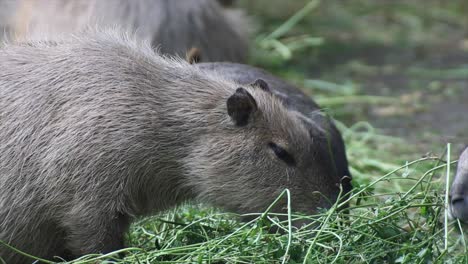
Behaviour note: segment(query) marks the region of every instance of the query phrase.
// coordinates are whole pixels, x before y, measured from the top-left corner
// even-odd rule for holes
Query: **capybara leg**
[[[115,214],[106,214],[84,215],[87,217],[76,217],[67,222],[68,231],[67,238],[67,248],[73,255],[78,256],[94,253],[108,253],[120,249],[124,247],[124,235],[129,226],[129,221],[128,217],[122,214],[117,213]]]

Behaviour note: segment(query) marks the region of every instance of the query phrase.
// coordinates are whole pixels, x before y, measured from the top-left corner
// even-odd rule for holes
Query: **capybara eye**
[[[268,145],[274,152],[278,158],[282,160],[289,166],[293,166],[296,164],[295,160],[291,154],[289,153],[284,149],[276,144],[272,142],[271,141]]]

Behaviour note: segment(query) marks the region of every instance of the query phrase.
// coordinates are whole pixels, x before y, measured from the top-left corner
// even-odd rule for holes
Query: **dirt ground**
[[[420,151],[432,151],[434,146],[442,147],[449,142],[453,144],[455,151],[460,151],[463,147],[468,145],[468,49],[459,45],[467,40],[460,39],[439,47],[411,49],[396,49],[389,47],[370,47],[358,51],[354,50],[340,59],[325,57],[320,60],[331,62],[325,71],[337,71],[338,65],[346,65],[346,76],[361,84],[361,94],[376,95],[397,99],[400,103],[389,105],[372,105],[363,112],[362,120],[366,120],[385,134],[404,138],[417,146]]]
[[[390,75],[380,74],[366,81],[363,89],[370,94],[381,94],[399,97],[403,105],[400,109],[394,109],[395,114],[390,114],[384,109],[374,109],[370,115],[371,122],[388,134],[400,136],[413,141],[419,141],[423,144],[428,143],[442,144],[449,142],[455,144],[458,148],[468,143],[468,53],[456,49],[446,50],[436,50],[430,53],[424,58],[414,61],[412,65],[419,65],[423,68],[432,70],[423,77],[416,77],[408,76],[412,66],[403,67]],[[447,69],[461,68],[465,68],[466,76],[444,76],[443,72]],[[432,74],[442,73],[439,76],[429,76]],[[398,115],[400,110],[402,114]]]
[[[350,103],[344,107],[332,105],[336,110],[335,117],[349,125],[359,121],[368,122],[385,134],[404,138],[418,148],[417,153],[425,153],[431,151],[441,151],[447,142],[453,143],[456,151],[468,144],[468,22],[466,14],[468,6],[466,0],[454,1],[403,1],[363,1],[318,1],[318,7],[305,16],[301,22],[290,29],[287,36],[309,35],[323,38],[324,42],[315,49],[300,53],[285,66],[302,73],[305,77],[340,84],[351,82],[359,87],[357,92],[351,96],[376,95],[394,99],[397,103],[387,105],[378,103]],[[271,0],[274,4],[265,5],[263,1],[246,1],[244,4],[247,10],[261,21],[263,31],[270,32],[279,27],[271,25],[279,21],[283,22],[303,7],[310,1],[292,1]],[[330,97],[342,95],[329,93]],[[264,8],[272,5],[276,8]]]

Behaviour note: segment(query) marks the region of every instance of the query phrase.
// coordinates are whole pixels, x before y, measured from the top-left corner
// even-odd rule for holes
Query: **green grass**
[[[354,189],[348,213],[336,210],[343,201],[338,202],[330,209],[313,216],[297,215],[291,207],[286,221],[279,221],[276,215],[267,211],[258,213],[250,222],[239,222],[239,216],[202,205],[185,205],[160,215],[143,219],[133,224],[126,240],[129,247],[107,255],[91,255],[76,259],[74,263],[208,263],[468,263],[468,252],[462,225],[458,222],[447,218],[447,187],[453,174],[456,158],[449,145],[434,146],[432,154],[420,153],[416,146],[402,139],[384,135],[367,121],[360,121],[368,106],[399,106],[399,100],[392,97],[364,95],[359,80],[349,79],[343,72],[358,72],[359,76],[366,78],[383,69],[360,62],[346,64],[332,69],[328,61],[322,61],[323,56],[332,54],[338,60],[349,52],[359,52],[373,46],[391,47],[397,49],[431,44],[438,45],[445,37],[447,27],[461,29],[468,21],[462,19],[468,7],[463,1],[444,2],[429,0],[433,8],[420,8],[422,1],[394,1],[395,4],[382,8],[380,1],[354,0],[340,5],[338,1],[242,1],[257,16],[260,29],[255,40],[251,64],[261,66],[301,87],[336,119],[346,143]],[[407,73],[411,78],[425,78],[437,76],[441,78],[463,78],[467,72],[466,67],[437,70],[413,66]],[[293,220],[305,220],[310,224],[299,229],[290,226]],[[279,198],[289,201],[289,191],[285,190]],[[383,18],[393,21],[392,26],[386,28]],[[319,68],[324,75],[318,76],[313,72]],[[281,232],[269,232],[273,227]],[[392,71],[390,66],[383,70]],[[116,253],[124,253],[122,258]]]

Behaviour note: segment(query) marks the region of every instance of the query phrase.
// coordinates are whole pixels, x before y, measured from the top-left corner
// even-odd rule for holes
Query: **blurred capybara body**
[[[268,88],[266,83],[259,80],[250,85],[240,85],[214,73],[210,74],[188,63],[161,57],[150,46],[113,32],[97,32],[66,38],[60,41],[30,42],[6,45],[0,53],[0,240],[33,255],[46,258],[112,251],[123,246],[122,238],[129,224],[135,217],[160,211],[190,199],[198,199],[234,212],[262,212],[286,187],[291,190],[294,210],[315,214],[317,207],[327,208],[338,197],[341,175],[336,174],[329,157],[329,148],[323,148],[327,139],[321,136],[323,128],[305,121],[300,113],[288,109]],[[10,263],[20,263],[27,260],[0,245],[0,256]],[[282,211],[285,204],[281,202],[275,210]]]
[[[14,13],[16,6],[17,2],[14,0],[0,0],[0,46],[1,46],[4,39],[9,37],[13,26],[11,18],[13,16],[10,14]]]
[[[110,27],[118,27],[128,32],[135,32],[139,38],[150,41],[154,47],[159,49],[161,53],[176,55],[184,57],[186,52],[193,47],[199,48],[203,53],[203,61],[226,61],[241,62],[245,61],[248,51],[246,20],[240,10],[223,8],[218,1],[212,0],[87,0],[80,1],[71,0],[20,0],[15,21],[15,35],[19,38],[23,37],[40,39],[47,38],[53,38],[64,33],[75,33],[91,27],[105,28]]]
[[[456,175],[452,184],[450,195],[451,197],[451,212],[452,216],[468,224],[468,146],[460,156],[458,163]]]

